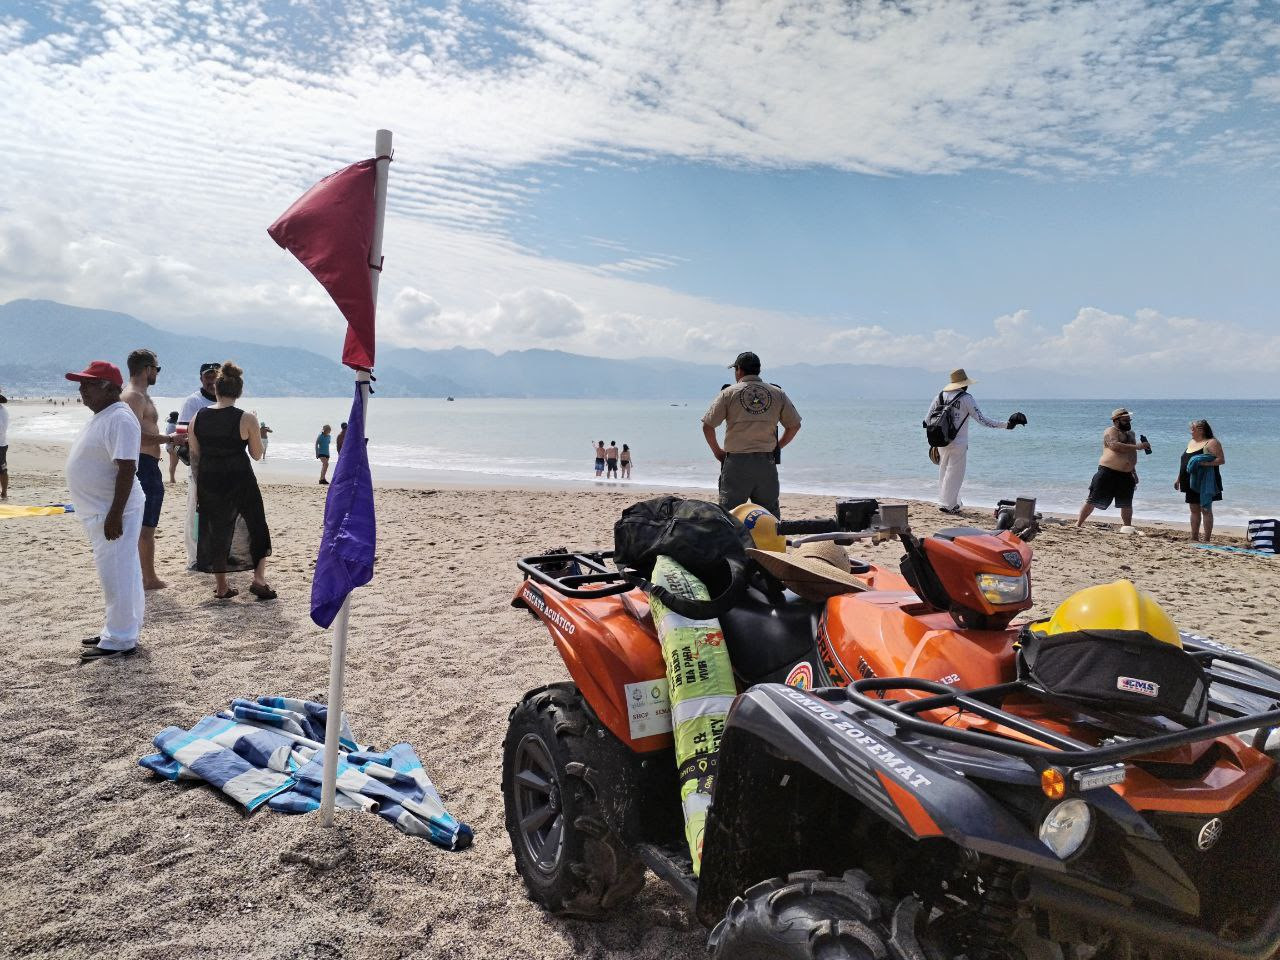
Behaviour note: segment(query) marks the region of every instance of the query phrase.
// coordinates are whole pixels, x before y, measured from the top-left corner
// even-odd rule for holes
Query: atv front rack
[[[943,683],[920,678],[868,678],[855,681],[843,690],[815,691],[816,695],[834,699],[842,695],[859,707],[893,723],[897,727],[925,737],[967,745],[1026,760],[1038,768],[1050,765],[1069,770],[1115,763],[1231,734],[1255,731],[1252,746],[1263,749],[1272,730],[1280,725],[1280,671],[1242,654],[1184,639],[1184,647],[1202,664],[1212,684],[1269,700],[1271,708],[1257,713],[1210,697],[1210,711],[1224,718],[1198,726],[1146,736],[1114,738],[1100,746],[1092,746],[1004,709],[1002,705],[1010,696],[1030,696],[1060,707],[1065,703],[1026,679],[963,691]],[[997,734],[948,726],[918,716],[924,712],[949,708],[975,715],[1043,744],[1028,743]],[[1245,668],[1275,682],[1275,686],[1259,684],[1240,674],[1213,669],[1217,662]],[[916,691],[932,695],[904,700],[883,699],[890,691]],[[1077,708],[1086,713],[1089,708],[1080,704]]]
[[[625,593],[641,586],[643,582],[605,564],[615,556],[612,550],[588,551],[572,551],[562,550],[517,559],[517,568],[528,577],[568,597],[576,599],[594,599]]]

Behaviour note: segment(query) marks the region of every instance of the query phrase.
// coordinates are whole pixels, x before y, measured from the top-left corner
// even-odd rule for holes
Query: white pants
[[[197,558],[196,518],[197,506],[196,482],[192,472],[189,467],[188,471],[187,492],[186,517],[184,527],[184,541],[186,554],[187,568],[194,568]]]
[[[945,509],[954,509],[962,505],[960,498],[960,492],[966,468],[967,456],[967,444],[961,445],[953,443],[939,449],[940,460],[939,465],[939,506]]]
[[[125,510],[123,517],[123,534],[115,540],[107,540],[104,533],[105,515],[81,516],[81,520],[92,547],[94,559],[105,600],[105,621],[98,644],[103,649],[126,650],[137,645],[145,611],[145,598],[138,549],[138,541],[142,524],[143,506],[140,499],[136,507]]]

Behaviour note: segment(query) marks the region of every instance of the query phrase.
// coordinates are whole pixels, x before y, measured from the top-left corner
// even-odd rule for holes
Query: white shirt
[[[113,500],[118,469],[116,460],[138,461],[141,438],[141,426],[131,409],[121,400],[94,415],[77,438],[69,454],[66,467],[67,482],[76,511],[84,517],[103,515],[109,511]],[[135,474],[126,509],[141,508],[145,497]]]
[[[7,431],[9,420],[9,415],[8,411],[4,405],[0,404],[0,447],[7,446]]]
[[[996,421],[984,415],[978,407],[972,395],[966,391],[951,409],[951,415],[960,425],[957,435],[951,442],[951,446],[967,446],[969,419],[976,419],[984,426],[1003,429],[1007,427],[1007,421]],[[941,403],[946,404],[954,399],[959,391],[943,391]],[[938,397],[931,402],[927,416],[932,413],[939,405]]]
[[[179,423],[188,424],[199,410],[212,406],[215,401],[208,399],[198,390],[184,401],[179,417]]]

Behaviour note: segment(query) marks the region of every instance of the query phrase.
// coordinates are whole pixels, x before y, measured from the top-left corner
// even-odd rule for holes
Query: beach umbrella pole
[[[334,621],[328,698],[320,818],[322,827],[333,827],[342,711],[342,700],[351,598],[349,591]],[[375,193],[376,198],[374,227],[369,256],[372,297],[376,308],[381,268],[388,172],[392,147],[392,131],[378,129],[375,144],[376,170]],[[370,371],[358,370],[357,374],[366,431],[368,423],[367,415],[371,381]]]

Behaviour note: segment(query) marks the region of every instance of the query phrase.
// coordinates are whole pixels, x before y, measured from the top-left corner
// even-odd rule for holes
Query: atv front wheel
[[[708,941],[708,954],[715,960],[880,960],[890,956],[879,901],[866,890],[866,875],[860,871],[847,871],[842,878],[829,877],[818,871],[803,871],[757,884],[732,901],[723,920],[713,930]]]
[[[504,744],[502,786],[508,828],[517,868],[532,898],[550,912],[584,918],[597,917],[632,898],[644,884],[644,867],[606,825],[593,784],[610,782],[609,770],[592,769],[598,763],[591,747],[599,732],[611,736],[594,724],[574,683],[561,683],[531,691],[512,711]]]

